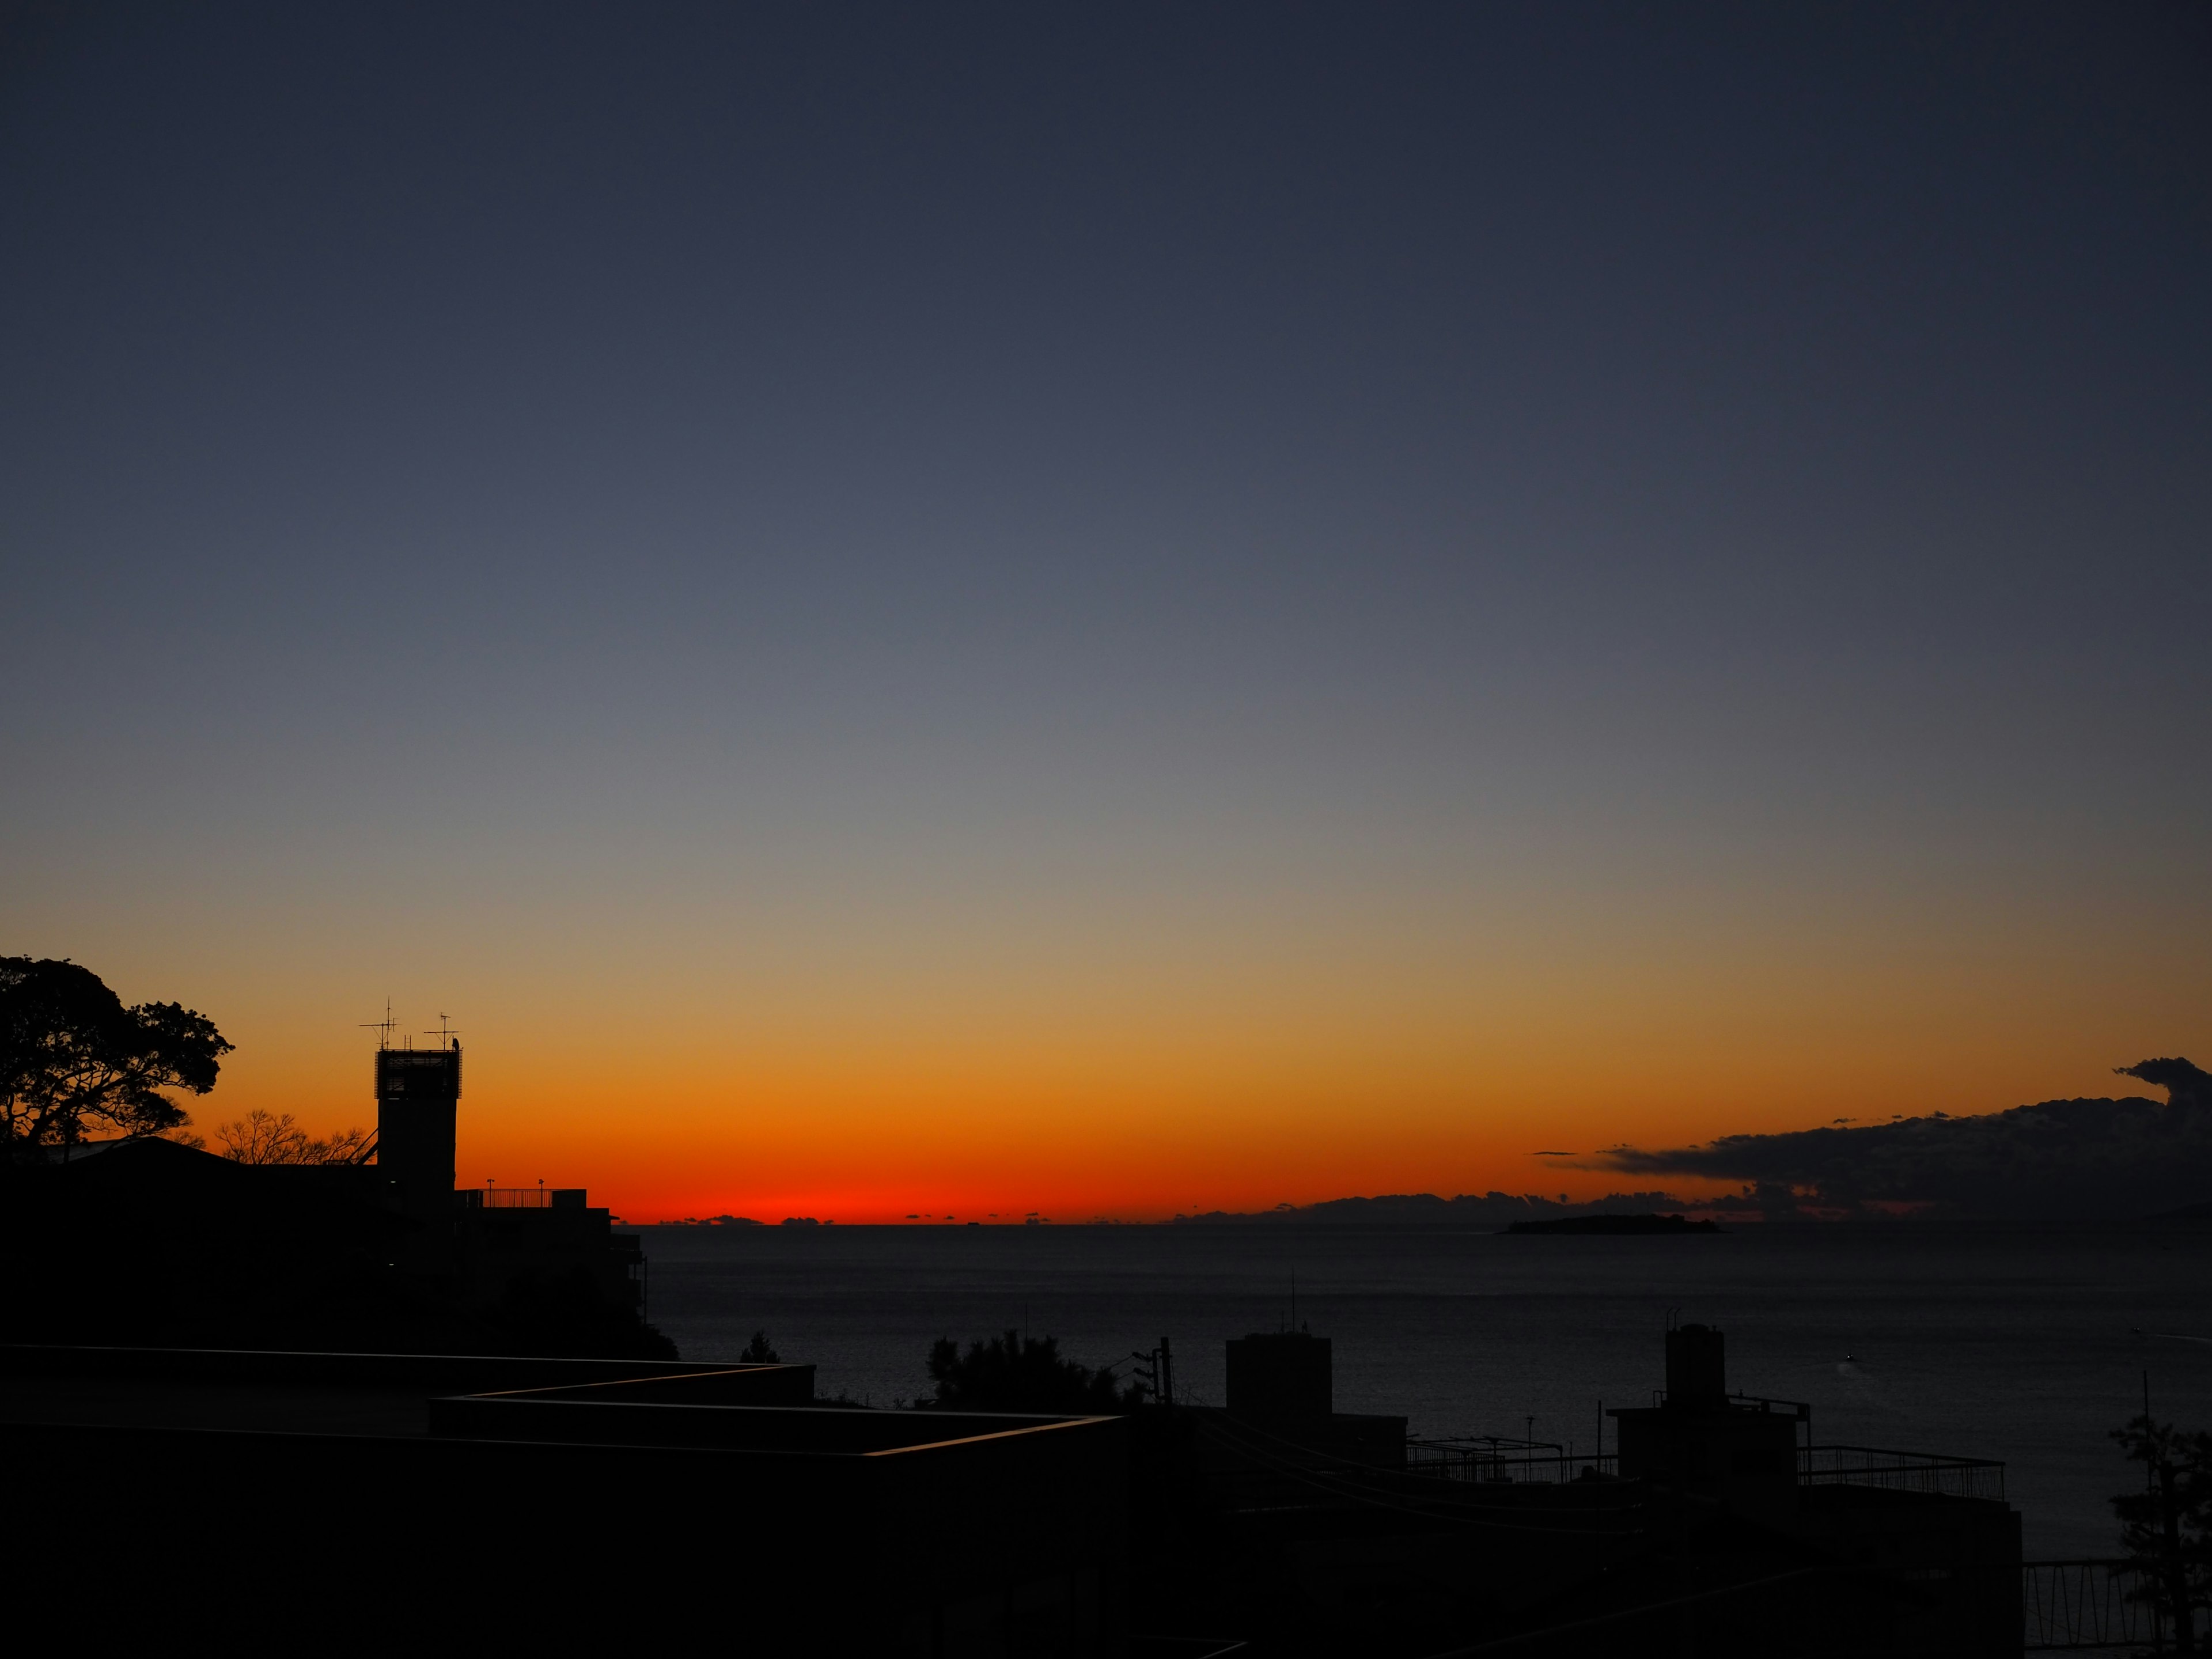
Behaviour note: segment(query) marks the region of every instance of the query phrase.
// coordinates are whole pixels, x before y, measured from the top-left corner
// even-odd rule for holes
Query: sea
[[[1337,1410],[1403,1414],[1417,1436],[1494,1435],[1563,1444],[1584,1455],[1597,1445],[1604,1407],[1649,1404],[1663,1381],[1663,1332],[1670,1319],[1722,1328],[1732,1390],[1809,1403],[1815,1442],[2001,1460],[2029,1559],[2065,1559],[2117,1553],[2110,1497],[2142,1481],[2108,1434],[2144,1408],[2191,1429],[2212,1428],[2212,1225],[1906,1222],[1742,1225],[1717,1235],[1599,1238],[1328,1225],[662,1226],[645,1228],[651,1317],[690,1360],[732,1360],[760,1329],[784,1360],[816,1364],[817,1393],[891,1407],[927,1395],[927,1354],[940,1336],[966,1343],[1009,1330],[1056,1338],[1066,1357],[1127,1375],[1136,1353],[1170,1342],[1179,1397],[1221,1403],[1226,1339],[1292,1326],[1332,1338]]]

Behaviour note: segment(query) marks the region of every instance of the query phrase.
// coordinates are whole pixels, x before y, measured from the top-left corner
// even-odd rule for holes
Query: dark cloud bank
[[[2058,1215],[2112,1218],[2149,1215],[2212,1199],[2212,1078],[2184,1059],[2159,1059],[2119,1070],[2170,1094],[2165,1103],[2139,1096],[2045,1102],[1985,1116],[1912,1118],[1869,1127],[1834,1127],[1787,1133],[1726,1136],[1705,1146],[1649,1152],[1625,1146],[1601,1155],[1594,1166],[1629,1174],[1689,1176],[1746,1182],[1754,1206],[1769,1212],[1841,1215],[1917,1209],[1939,1213],[2009,1216]]]
[[[1905,1118],[1879,1125],[1724,1137],[1705,1145],[1655,1152],[1620,1146],[1581,1166],[1642,1176],[1689,1176],[1743,1182],[1742,1194],[1731,1200],[1686,1200],[1662,1190],[1615,1193],[1593,1203],[1573,1204],[1496,1192],[1444,1199],[1430,1194],[1346,1199],[1250,1215],[1213,1214],[1178,1219],[1196,1223],[1287,1221],[1340,1223],[1492,1224],[1576,1213],[1696,1209],[1760,1214],[1772,1220],[1928,1215],[2121,1218],[2149,1216],[2212,1200],[2212,1075],[2174,1057],[2118,1069],[2169,1093],[2166,1103],[2138,1096],[2050,1101],[1985,1116]]]

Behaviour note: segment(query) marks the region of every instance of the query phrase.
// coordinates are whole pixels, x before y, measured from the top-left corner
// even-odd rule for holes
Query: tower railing
[[[460,1189],[465,1207],[475,1209],[528,1209],[580,1208],[585,1206],[586,1188],[519,1188],[487,1187]]]

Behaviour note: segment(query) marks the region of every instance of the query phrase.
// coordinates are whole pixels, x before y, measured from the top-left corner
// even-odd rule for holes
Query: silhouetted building
[[[1324,1423],[1333,1412],[1333,1357],[1330,1340],[1300,1330],[1255,1334],[1226,1342],[1226,1408],[1236,1416],[1267,1425],[1294,1429]]]
[[[1144,1629],[1218,1630],[1252,1639],[1263,1653],[1423,1655],[1498,1644],[1557,1659],[1649,1652],[1938,1659],[2018,1654],[2021,1632],[2019,1516],[2002,1501],[2002,1466],[1978,1460],[1812,1443],[1810,1407],[1729,1392],[1723,1334],[1701,1325],[1667,1332],[1665,1395],[1658,1405],[1615,1412],[1617,1455],[1502,1436],[1404,1442],[1404,1420],[1327,1412],[1328,1344],[1299,1332],[1231,1342],[1228,1409],[1150,1414],[1139,1427],[1138,1616]],[[1394,1426],[1398,1455],[1381,1457],[1365,1425]]]
[[[2020,1643],[2021,1518],[2002,1499],[2002,1466],[1980,1461],[1812,1442],[1810,1404],[1732,1394],[1726,1386],[1724,1334],[1694,1322],[1666,1332],[1666,1395],[1657,1407],[1609,1410],[1619,1432],[1618,1474],[1624,1480],[1644,1483],[1694,1509],[1748,1521],[1811,1547],[1827,1562],[1869,1572],[1899,1608],[1891,1651],[1949,1654],[2017,1652]]]
[[[433,1222],[451,1210],[456,1185],[455,1155],[462,1065],[461,1047],[456,1039],[445,1048],[428,1051],[380,1049],[375,1056],[376,1135],[374,1146],[380,1184],[392,1206],[404,1212]]]
[[[261,1347],[392,1348],[643,1355],[673,1352],[643,1325],[645,1264],[636,1234],[615,1234],[608,1211],[590,1206],[582,1188],[455,1189],[454,1164],[462,1056],[458,1043],[434,1050],[380,1050],[374,1058],[377,1115],[373,1163],[250,1165],[157,1138],[59,1147],[44,1166],[6,1170],[4,1297],[10,1334],[91,1341]]]
[[[1298,1330],[1250,1334],[1226,1342],[1226,1407],[1211,1419],[1210,1455],[1217,1464],[1264,1467],[1314,1458],[1346,1461],[1377,1468],[1403,1467],[1407,1419],[1401,1416],[1334,1412],[1331,1340]]]
[[[14,1506],[37,1524],[19,1529],[9,1558],[17,1582],[64,1599],[81,1640],[349,1651],[532,1644],[558,1651],[697,1646],[778,1654],[1099,1656],[1120,1653],[1127,1593],[1127,1425],[1122,1419],[831,1409],[812,1406],[812,1368],[468,1357],[13,1347],[0,1350],[0,1444]],[[118,1554],[127,1557],[127,1593],[91,1594]]]
[[[462,1054],[456,1040],[437,1051],[380,1050],[376,1056],[378,1124],[376,1151],[386,1203],[410,1224],[390,1258],[393,1267],[443,1280],[463,1309],[495,1310],[525,1324],[554,1325],[596,1308],[609,1322],[643,1314],[643,1256],[636,1234],[614,1234],[608,1209],[590,1206],[586,1188],[457,1188],[454,1177]]]
[[[1721,1504],[1733,1513],[1778,1527],[1792,1523],[1797,1507],[1800,1428],[1809,1430],[1809,1407],[1796,1402],[1729,1396],[1725,1379],[1724,1337],[1719,1330],[1692,1322],[1665,1333],[1666,1388],[1663,1403],[1653,1407],[1610,1410],[1618,1429],[1618,1472],[1623,1479],[1659,1481],[1686,1495]]]

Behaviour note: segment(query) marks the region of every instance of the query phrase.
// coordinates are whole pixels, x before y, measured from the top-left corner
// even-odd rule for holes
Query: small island
[[[1547,1219],[1514,1222],[1502,1231],[1510,1235],[1630,1236],[1697,1233],[1718,1233],[1723,1230],[1713,1220],[1691,1220],[1680,1214],[1641,1213],[1638,1214],[1595,1214]]]

